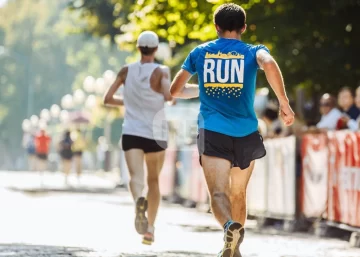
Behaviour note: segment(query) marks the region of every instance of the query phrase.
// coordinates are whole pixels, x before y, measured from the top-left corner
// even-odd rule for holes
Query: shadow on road
[[[267,237],[270,236],[295,236],[303,239],[308,238],[312,238],[315,240],[318,238],[311,229],[308,231],[295,231],[291,232],[283,230],[282,226],[267,226],[259,228],[255,225],[251,225],[246,227],[247,232],[255,235]],[[208,233],[222,231],[222,229],[218,226],[195,225],[193,224],[171,224],[171,225],[180,227],[187,231],[191,232],[202,233]],[[335,239],[345,241],[349,241],[351,232],[332,227],[328,227],[327,234],[325,237],[331,239]]]
[[[91,194],[112,194],[125,191],[125,189],[111,188],[102,188],[80,187],[58,188],[45,187],[43,188],[25,188],[9,187],[8,189],[15,192],[19,192],[27,194],[37,194],[58,193],[70,193]]]
[[[182,228],[187,231],[191,232],[202,233],[211,232],[215,232],[222,231],[222,229],[219,225],[219,227],[211,226],[202,226],[196,225],[190,224],[192,225],[186,224],[172,224],[170,225],[177,226],[178,226]]]
[[[23,257],[38,257],[42,256],[51,257],[87,257],[91,256],[102,257],[186,257],[209,257],[214,255],[193,252],[179,251],[175,251],[140,253],[133,253],[129,254],[125,253],[117,253],[105,251],[103,252],[92,249],[84,248],[71,247],[55,246],[33,245],[19,244],[0,244],[0,256]]]
[[[0,256],[23,257],[27,256],[28,257],[32,257],[47,256],[51,257],[54,256],[61,257],[65,256],[82,257],[88,256],[91,254],[95,256],[96,251],[90,249],[78,248],[67,247],[55,246],[31,245],[21,244],[0,244]],[[107,255],[99,255],[99,257],[112,256],[117,256],[115,255]]]
[[[156,253],[152,255],[151,254],[147,255],[142,255],[147,257],[149,256],[160,257],[214,257],[214,254],[207,254],[195,252],[179,251],[165,251],[167,252]],[[123,255],[123,257],[137,257],[137,255]]]

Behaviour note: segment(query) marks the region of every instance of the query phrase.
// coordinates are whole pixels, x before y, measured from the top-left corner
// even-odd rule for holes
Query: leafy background
[[[193,47],[202,42],[216,38],[211,15],[218,5],[231,1],[219,0],[73,0],[9,0],[0,10],[0,46],[6,47],[6,53],[0,54],[0,149],[3,149],[0,163],[5,161],[8,156],[14,158],[23,152],[21,148],[21,121],[33,114],[38,114],[42,108],[48,108],[54,103],[59,104],[62,96],[81,86],[84,79],[88,74],[98,78],[107,69],[117,70],[128,61],[138,57],[129,53],[134,50],[136,38],[142,30],[154,30],[160,35],[161,40],[170,44],[173,54],[172,58],[164,62],[172,67],[173,73],[177,70],[188,53]],[[307,97],[316,99],[320,93],[329,92],[335,94],[340,87],[347,86],[355,88],[360,80],[360,66],[358,60],[360,53],[360,2],[355,0],[243,0],[234,2],[242,5],[247,12],[247,30],[243,37],[244,41],[255,44],[262,43],[268,47],[279,63],[289,92],[295,98],[295,93],[302,89]],[[264,75],[260,74],[257,86],[267,86]]]

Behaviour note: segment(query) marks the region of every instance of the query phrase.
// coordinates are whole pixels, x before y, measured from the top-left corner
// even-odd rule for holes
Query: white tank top
[[[168,128],[165,114],[164,105],[165,102],[164,95],[154,91],[150,85],[150,79],[153,72],[160,65],[155,63],[144,63],[136,62],[128,66],[128,71],[124,86],[124,99],[125,113],[123,127],[123,135],[132,135],[150,139],[167,141],[168,136]]]

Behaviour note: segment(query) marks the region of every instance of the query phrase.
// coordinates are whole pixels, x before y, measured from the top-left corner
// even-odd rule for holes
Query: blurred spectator
[[[31,171],[35,171],[36,169],[36,158],[35,139],[35,135],[31,133],[26,136],[24,144],[27,153],[28,161],[28,169]]]
[[[73,144],[72,147],[73,154],[75,167],[78,179],[79,180],[82,173],[82,154],[86,147],[86,143],[84,138],[82,134],[80,129],[79,128],[76,132],[72,133]]]
[[[108,146],[106,142],[106,138],[103,136],[102,136],[98,138],[98,143],[96,148],[97,158],[97,165],[96,165],[98,170],[100,169],[104,169],[105,156],[107,149],[108,151]]]
[[[316,128],[321,129],[335,130],[337,126],[338,121],[342,118],[342,114],[339,109],[336,108],[336,98],[329,94],[325,94],[321,97],[320,102],[320,107],[321,119],[318,124],[317,122]]]
[[[267,126],[267,131],[266,136],[271,137],[280,134],[282,130],[280,121],[278,117],[278,112],[272,108],[267,107],[264,112],[263,120],[264,120]]]
[[[258,121],[258,129],[261,135],[264,136],[267,134],[267,126],[265,121],[264,120],[259,118]]]
[[[355,120],[359,117],[360,113],[360,110],[355,106],[354,101],[354,93],[352,89],[348,87],[344,87],[339,91],[338,98],[338,104],[342,111],[351,119]]]
[[[319,110],[316,106],[313,101],[308,101],[304,103],[303,109],[304,121],[306,126],[309,127],[316,127],[316,125],[318,122],[318,116]]]
[[[360,116],[360,115],[355,119],[351,118],[347,115],[344,115],[342,118],[342,122],[348,126],[346,127],[352,130],[352,131],[356,131],[359,130]],[[355,102],[355,106],[359,111],[360,109],[360,85],[356,90]]]
[[[288,129],[284,128],[278,114],[279,107],[274,103],[269,103],[266,108],[265,110],[262,118],[266,125],[266,133],[263,133],[264,138],[268,138],[279,137],[287,136],[289,133]]]
[[[39,133],[36,135],[35,140],[35,148],[37,159],[36,164],[37,169],[41,174],[47,169],[48,165],[48,157],[50,146],[51,138],[47,134],[45,130],[41,129]]]
[[[68,184],[68,179],[69,173],[70,175],[73,154],[72,149],[73,142],[70,135],[71,135],[70,131],[66,130],[68,131],[65,131],[63,138],[60,142],[59,146],[60,150],[60,155],[62,159],[62,169],[64,173],[65,177],[65,184]]]

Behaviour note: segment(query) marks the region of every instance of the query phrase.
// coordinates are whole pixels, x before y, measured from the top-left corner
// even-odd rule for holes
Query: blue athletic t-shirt
[[[188,56],[181,68],[193,74],[198,73],[199,88],[200,94],[200,111],[198,119],[198,127],[230,136],[237,137],[241,137],[246,136],[258,130],[258,122],[254,108],[254,103],[257,71],[259,68],[256,58],[256,52],[261,49],[269,51],[264,45],[250,45],[236,39],[219,38],[219,39],[203,44],[193,49]]]

